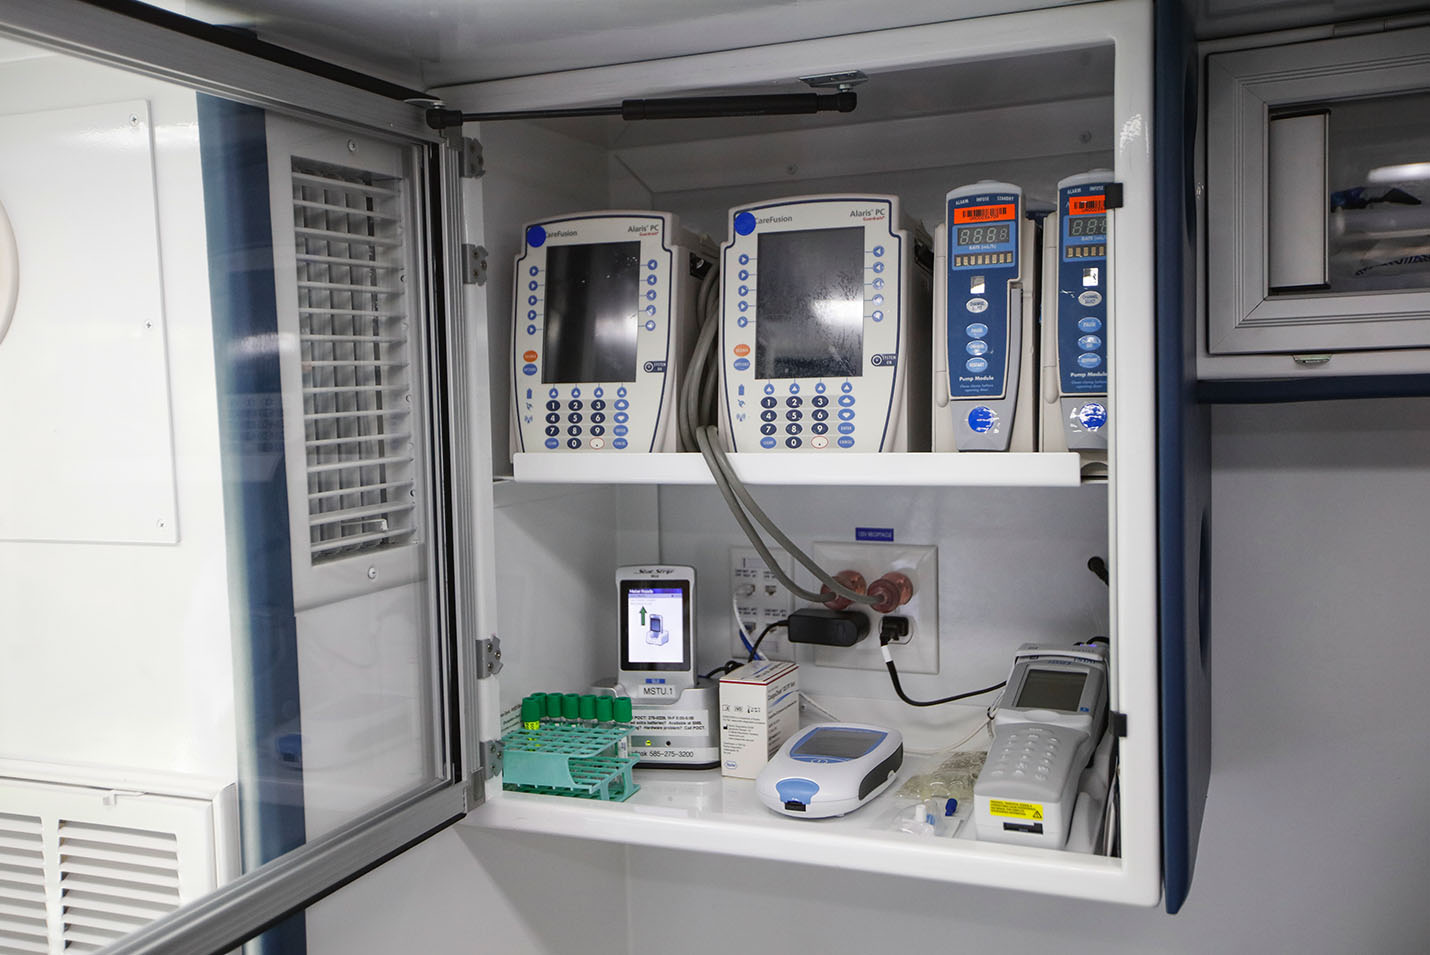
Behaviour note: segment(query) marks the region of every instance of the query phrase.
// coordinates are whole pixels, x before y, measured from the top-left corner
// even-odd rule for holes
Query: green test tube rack
[[[616,755],[618,744],[630,734],[629,726],[586,727],[567,724],[559,727],[515,730],[503,737],[503,790],[559,795],[608,801],[624,801],[639,789],[632,776],[632,768],[641,760]]]

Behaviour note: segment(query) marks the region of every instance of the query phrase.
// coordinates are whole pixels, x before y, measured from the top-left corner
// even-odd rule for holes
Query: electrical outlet
[[[908,576],[914,584],[914,594],[909,602],[893,612],[910,620],[910,635],[894,646],[892,652],[900,673],[938,673],[939,652],[937,547],[877,543],[813,542],[810,552],[817,564],[832,574],[847,569],[858,571],[869,584],[889,571],[898,571]],[[885,668],[878,641],[880,615],[866,606],[855,604],[848,609],[864,612],[871,620],[869,636],[851,648],[814,647],[814,663],[821,666],[881,670]]]
[[[757,551],[750,547],[734,547],[730,551],[731,590],[739,617],[753,641],[769,623],[787,618],[793,609],[793,596],[769,570]],[[760,647],[760,654],[768,659],[793,660],[793,652],[785,628],[778,628],[768,633]],[[736,659],[744,659],[748,654],[739,637],[738,628],[732,628],[732,649]],[[772,554],[788,575],[791,564],[788,553],[779,549],[772,549]]]

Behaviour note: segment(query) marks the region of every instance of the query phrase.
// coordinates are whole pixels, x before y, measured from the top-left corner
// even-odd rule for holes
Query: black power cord
[[[707,679],[719,674],[723,675],[732,671],[745,663],[754,661],[761,644],[768,634],[777,628],[789,626],[787,618],[770,623],[764,627],[751,645],[747,660],[738,660],[732,659],[703,675]]]
[[[902,701],[911,706],[924,707],[945,704],[989,693],[1006,686],[1006,680],[988,687],[933,700],[916,700],[908,696],[902,687],[896,666],[893,661],[889,643],[908,633],[908,621],[905,617],[885,616],[880,626],[880,647],[895,693]]]

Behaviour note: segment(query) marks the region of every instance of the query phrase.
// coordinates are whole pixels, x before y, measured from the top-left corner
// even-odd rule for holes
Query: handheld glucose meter
[[[847,814],[878,796],[893,780],[903,761],[902,736],[895,730],[866,724],[819,724],[803,730],[787,740],[756,778],[756,791],[761,801],[776,813],[801,818],[822,818]]]
[[[714,256],[669,213],[600,211],[540,221],[525,226],[523,247],[515,262],[512,340],[513,397],[511,451],[623,451],[642,452],[679,450],[675,408],[679,376],[687,364],[695,340],[698,281],[691,272],[702,256]]]
[[[1018,649],[994,723],[995,735],[974,787],[974,811],[978,840],[1060,848],[1067,842],[1080,778],[1102,736],[1106,720],[1108,701],[1105,646],[1087,644],[1062,648],[1025,644]]]
[[[1109,427],[1107,346],[1108,336],[1108,217],[1105,205],[1106,184],[1113,179],[1112,171],[1103,169],[1068,177],[1059,182],[1058,209],[1045,223],[1044,252],[1042,395],[1045,401],[1039,447],[1051,451],[1106,452]],[[1094,460],[1105,460],[1104,455],[1095,455]]]
[[[616,576],[620,614],[619,681],[636,703],[672,703],[678,700],[684,690],[695,685],[693,618],[695,572],[691,566],[627,566],[618,568]]]
[[[934,451],[1032,451],[1034,447],[1034,296],[1025,293],[1034,265],[1036,226],[1023,218],[1023,189],[1009,183],[984,181],[952,190],[946,194],[946,218],[935,239],[933,382]]]
[[[730,238],[723,248],[720,427],[727,451],[851,451],[860,452],[928,450],[928,378],[927,271],[915,263],[912,227],[902,226],[896,197],[863,195],[790,198],[731,209]]]

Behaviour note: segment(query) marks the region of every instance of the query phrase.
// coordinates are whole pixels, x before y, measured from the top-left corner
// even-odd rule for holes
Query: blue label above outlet
[[[894,528],[870,527],[855,527],[855,540],[861,542],[895,542]]]

